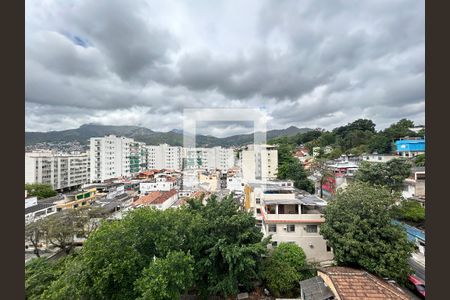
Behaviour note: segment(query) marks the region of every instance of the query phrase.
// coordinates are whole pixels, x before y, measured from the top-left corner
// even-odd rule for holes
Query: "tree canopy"
[[[402,282],[411,271],[407,260],[413,250],[413,245],[408,240],[406,234],[402,228],[392,223],[394,215],[396,201],[399,201],[399,195],[391,192],[389,189],[372,186],[366,183],[353,183],[346,190],[338,192],[337,197],[329,203],[325,210],[325,223],[321,225],[320,231],[324,238],[327,239],[334,252],[335,260],[339,265],[361,267],[382,277],[387,277]]]
[[[385,163],[376,163],[362,162],[355,176],[355,180],[356,180],[378,186],[383,186],[388,187],[394,190],[398,190],[402,189],[404,180],[410,175],[411,171],[411,164],[407,161],[403,159],[393,159]]]
[[[293,156],[293,145],[283,142],[278,144],[278,172],[277,177],[280,179],[289,179],[294,181],[294,186],[298,188],[306,191],[310,193],[314,193],[315,189],[313,182],[307,178],[308,175],[303,166],[299,160]]]
[[[53,190],[53,189],[51,185],[35,183],[33,184],[25,184],[25,190],[27,191],[27,195],[31,197],[32,197],[36,196],[38,199],[42,199],[52,197],[57,195],[57,192]]]
[[[309,273],[309,267],[306,261],[306,256],[302,248],[295,244],[291,243],[280,243],[278,247],[273,252],[264,264],[263,277],[271,293],[277,297],[296,297],[300,294],[299,287],[299,281],[312,276]]]
[[[49,284],[44,293],[48,299],[172,299],[188,290],[193,290],[204,298],[213,295],[236,295],[240,290],[251,289],[258,280],[263,257],[267,252],[268,239],[262,240],[263,235],[256,225],[256,221],[252,214],[239,210],[239,206],[230,196],[219,201],[212,196],[204,206],[197,200],[191,200],[187,206],[181,208],[162,211],[151,208],[141,208],[130,212],[121,220],[107,220],[90,235],[79,254],[66,265],[60,276]],[[26,290],[28,295],[33,290]]]

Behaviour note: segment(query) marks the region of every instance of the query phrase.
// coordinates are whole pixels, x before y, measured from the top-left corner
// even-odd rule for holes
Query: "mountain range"
[[[182,130],[176,129],[166,132],[162,132],[154,131],[144,127],[134,126],[118,126],[90,124],[85,124],[76,129],[72,129],[60,131],[38,132],[25,132],[25,145],[32,145],[45,142],[49,143],[77,141],[82,144],[87,144],[91,137],[101,137],[112,134],[112,135],[129,137],[137,141],[143,142],[149,145],[156,145],[166,143],[170,145],[179,146],[183,145],[183,134]],[[196,135],[196,142],[197,146],[207,147],[222,146],[226,147],[235,146],[242,146],[253,142],[253,133],[249,133],[220,138],[208,135]],[[284,129],[271,130],[267,131],[267,140],[282,136],[291,136],[300,133],[304,133],[313,129],[307,128],[300,128],[292,126]]]

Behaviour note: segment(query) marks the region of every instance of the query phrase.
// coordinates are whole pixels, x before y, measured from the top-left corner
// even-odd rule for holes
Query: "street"
[[[425,283],[425,266],[421,264],[417,261],[412,258],[409,258],[408,260],[410,265],[414,272],[416,276],[423,280]]]

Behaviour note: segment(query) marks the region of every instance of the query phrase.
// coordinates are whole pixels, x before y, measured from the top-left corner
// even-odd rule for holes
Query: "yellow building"
[[[65,209],[76,208],[80,207],[89,206],[95,201],[96,191],[95,187],[94,188],[86,190],[78,191],[68,194],[66,194],[64,199],[60,201],[57,202],[57,211],[59,211]]]

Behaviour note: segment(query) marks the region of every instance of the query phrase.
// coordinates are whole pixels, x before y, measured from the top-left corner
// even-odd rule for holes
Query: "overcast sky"
[[[396,0],[297,1],[225,0],[158,1],[74,0],[58,1],[26,0],[26,131],[70,130],[86,123],[114,125],[139,125],[155,130],[166,131],[183,127],[183,108],[261,108],[266,115],[269,129],[291,126],[333,128],[361,118],[371,118],[379,130],[402,118],[410,118],[418,124],[424,124],[425,112],[424,1]],[[205,133],[221,136],[249,131],[245,124],[237,122],[221,128],[212,126]]]

